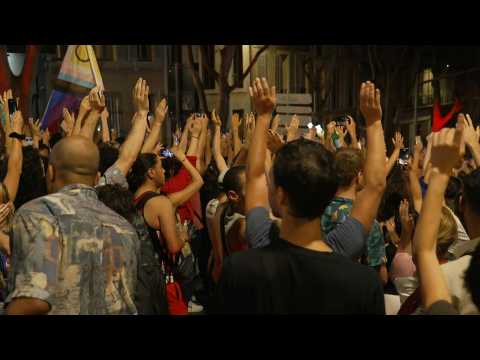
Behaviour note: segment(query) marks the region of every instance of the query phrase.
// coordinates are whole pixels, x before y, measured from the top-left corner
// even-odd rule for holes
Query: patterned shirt
[[[125,176],[121,170],[114,164],[106,170],[104,174],[101,177],[97,186],[98,187],[106,185],[119,185],[125,189],[128,189],[129,187],[127,180]]]
[[[350,215],[353,204],[353,200],[340,197],[335,197],[326,209],[321,219],[322,229],[325,235],[332,231],[337,225],[344,222]],[[367,262],[369,266],[375,267],[386,263],[386,255],[383,235],[379,223],[375,220],[367,239]]]
[[[123,218],[99,201],[94,189],[85,185],[76,184],[64,187],[59,192],[36,199],[22,206],[14,216],[12,234],[13,244],[7,303],[16,298],[23,297],[40,299],[48,303],[51,308],[49,314],[83,314],[87,315],[104,314],[136,314],[137,310],[133,302],[137,280],[137,264],[139,249],[139,242],[135,229]]]

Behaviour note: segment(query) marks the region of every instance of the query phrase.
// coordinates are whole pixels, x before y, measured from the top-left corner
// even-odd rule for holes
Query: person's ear
[[[149,168],[151,169],[148,169],[147,173],[147,177],[150,179],[154,178],[155,174],[154,173],[155,170],[153,168]]]
[[[100,172],[97,171],[96,177],[95,180],[95,185],[99,185],[98,184],[100,180],[101,176]]]
[[[56,175],[56,171],[53,165],[49,163],[47,171],[48,180],[53,183],[55,181]]]

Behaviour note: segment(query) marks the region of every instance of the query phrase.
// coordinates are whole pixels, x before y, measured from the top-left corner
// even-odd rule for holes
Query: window
[[[107,109],[109,113],[109,124],[110,130],[115,129],[118,136],[120,136],[122,125],[123,114],[121,104],[121,97],[120,93],[114,92],[105,92],[106,103]]]
[[[95,54],[97,59],[97,60],[108,61],[114,61],[114,46],[112,45],[94,45]]]
[[[153,61],[152,50],[152,46],[150,45],[138,45],[136,46],[137,50],[137,61],[146,61],[150,62]]]
[[[433,102],[433,94],[434,96],[433,87],[433,71],[429,68],[424,70],[420,76],[419,89],[419,105],[431,105]]]
[[[441,104],[446,104],[451,103],[453,102],[453,98],[454,80],[451,78],[442,78],[439,80],[440,88],[440,100]]]
[[[243,73],[243,46],[241,45],[237,45],[235,51],[235,53],[233,61],[233,78],[234,84],[240,83],[238,87],[243,89],[243,81],[241,81],[241,80]]]
[[[206,56],[206,65],[212,69],[215,69],[215,45],[204,45],[203,48],[205,50]],[[204,81],[205,90],[206,89],[215,89],[215,79],[213,75],[207,70],[202,66],[202,77]]]

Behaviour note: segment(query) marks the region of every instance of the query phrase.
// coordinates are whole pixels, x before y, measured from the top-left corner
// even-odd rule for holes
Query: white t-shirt
[[[457,235],[458,239],[449,247],[448,252],[451,260],[457,259],[469,252],[470,247],[475,245],[470,243],[470,239],[460,220],[450,208],[446,207],[453,217],[456,223],[457,227]]]

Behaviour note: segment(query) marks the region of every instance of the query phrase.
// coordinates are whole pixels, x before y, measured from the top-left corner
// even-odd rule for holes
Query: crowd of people
[[[135,111],[127,137],[119,137],[110,130],[103,89],[96,87],[82,100],[77,114],[64,109],[60,132],[51,134],[31,118],[25,121],[22,112],[8,109],[14,96],[10,90],[1,94],[2,128],[0,132],[1,180],[0,201],[0,303],[4,314],[111,314],[172,315],[203,314],[478,314],[480,303],[480,134],[469,115],[459,114],[455,128],[445,128],[424,138],[418,137],[407,161],[402,155],[405,140],[398,131],[393,138],[393,152],[388,156],[382,121],[381,93],[372,82],[361,83],[359,108],[365,124],[363,135],[351,115],[340,121],[329,121],[324,132],[312,127],[304,132],[296,115],[283,128],[276,112],[276,91],[264,78],[255,80],[249,90],[255,113],[232,114],[228,133],[222,134],[226,127],[214,109],[210,114],[192,114],[174,134],[170,149],[160,143],[163,125],[168,117],[167,101],[149,104],[149,85],[140,77],[133,88],[132,98]]]

